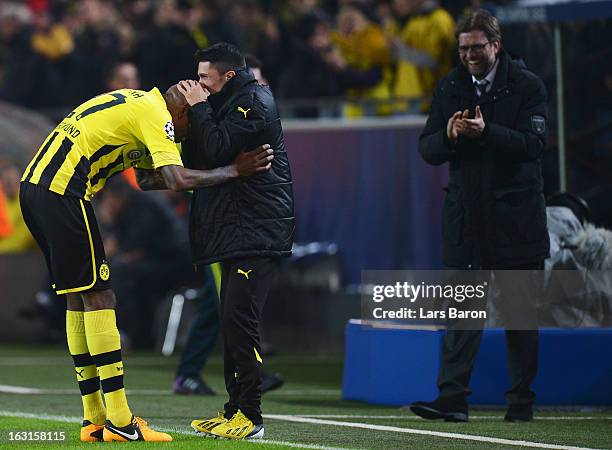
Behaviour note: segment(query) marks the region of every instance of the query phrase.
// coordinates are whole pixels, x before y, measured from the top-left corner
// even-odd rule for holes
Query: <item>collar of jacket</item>
[[[218,92],[209,96],[208,101],[213,110],[217,112],[221,110],[226,103],[241,89],[246,85],[253,82],[256,82],[256,80],[248,68],[247,68],[237,70],[235,76],[225,84],[223,88]]]
[[[520,60],[513,60],[507,51],[502,48],[498,54],[499,63],[494,81],[491,89],[486,95],[492,95],[507,88],[516,78],[521,69],[525,67],[524,63]],[[451,82],[459,96],[472,98],[476,96],[472,80],[472,76],[464,66],[460,64],[457,70],[457,77]]]

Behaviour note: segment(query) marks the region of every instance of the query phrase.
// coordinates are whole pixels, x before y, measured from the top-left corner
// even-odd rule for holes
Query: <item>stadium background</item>
[[[295,256],[286,263],[266,308],[264,330],[271,367],[283,372],[289,386],[270,397],[273,413],[379,414],[380,425],[406,425],[387,410],[339,401],[346,320],[359,317],[361,269],[440,268],[440,213],[447,168],[426,166],[415,149],[434,83],[457,58],[452,26],[463,12],[484,3],[477,1],[422,2],[409,0],[373,1],[276,0],[132,1],[89,0],[75,1],[32,0],[21,2],[0,1],[0,211],[0,291],[0,385],[22,385],[60,390],[74,388],[58,375],[66,371],[62,303],[47,291],[44,261],[20,223],[15,195],[20,172],[47,133],[73,106],[118,84],[164,89],[180,79],[195,78],[194,50],[221,41],[232,42],[256,58],[279,103],[295,182],[297,229]],[[609,14],[581,19],[578,12],[559,24],[562,36],[567,191],[579,196],[589,204],[592,223],[612,229],[612,29]],[[560,190],[557,87],[555,68],[555,24],[540,19],[502,22],[503,45],[543,79],[549,93],[549,143],[544,162],[545,192],[548,197]],[[174,298],[195,282],[178,274],[172,286],[162,285],[153,293],[132,294],[132,302],[147,306],[142,320],[152,339],[132,342],[133,373],[146,374],[149,367],[159,367],[159,374],[135,389],[167,390],[194,307],[185,301],[173,357],[157,356],[168,333],[168,319]],[[541,427],[530,430],[540,441],[608,446],[611,442],[599,433],[611,424],[600,414],[580,431],[575,423],[548,431]],[[184,229],[187,197],[147,192],[148,201],[175,218],[178,229]],[[135,249],[122,249],[113,238],[117,225],[113,220],[113,204],[102,195],[96,205],[111,253],[119,256]],[[23,414],[70,405],[71,396],[27,397]],[[47,360],[47,379],[36,376],[20,380],[29,361]],[[345,446],[341,433],[330,441],[308,436],[314,430],[300,429],[308,443]],[[214,357],[204,374],[221,389],[220,361]],[[176,238],[174,253],[186,274],[191,268],[185,260],[185,242]],[[468,431],[519,439],[522,432],[485,428]],[[494,9],[538,2],[498,1],[483,4]],[[172,414],[179,416],[194,405],[181,398]],[[140,402],[155,411],[156,394],[146,394]],[[152,232],[148,224],[134,221],[135,232],[143,235]],[[8,407],[21,401],[17,395],[2,394]],[[408,441],[390,440],[387,447],[402,447]],[[417,50],[422,64],[416,64],[409,50]],[[612,2],[590,2],[604,8],[612,9]],[[434,18],[428,15],[432,7],[444,11]],[[290,441],[291,428],[278,432]],[[166,420],[167,427],[177,426],[180,421]],[[139,384],[134,374],[128,385]],[[205,409],[215,404],[206,399]],[[453,431],[443,426],[431,429]]]

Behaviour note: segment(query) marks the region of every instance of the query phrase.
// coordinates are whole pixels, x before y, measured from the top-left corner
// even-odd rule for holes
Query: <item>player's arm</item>
[[[169,189],[175,191],[182,191],[211,186],[224,183],[239,177],[245,177],[269,170],[273,156],[273,150],[266,144],[253,151],[240,153],[231,165],[209,170],[194,170],[175,165],[167,165],[153,171],[137,169],[136,174],[139,186],[144,190]]]
[[[154,190],[161,190],[168,189],[165,182],[160,169],[155,170],[147,169],[142,169],[136,168],[135,173],[138,184],[141,189],[145,191]]]

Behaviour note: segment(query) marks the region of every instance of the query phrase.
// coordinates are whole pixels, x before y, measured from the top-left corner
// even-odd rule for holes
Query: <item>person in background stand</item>
[[[263,65],[262,61],[255,56],[251,54],[246,54],[245,57],[246,64],[259,84],[263,86],[269,85],[267,78],[263,74]]]

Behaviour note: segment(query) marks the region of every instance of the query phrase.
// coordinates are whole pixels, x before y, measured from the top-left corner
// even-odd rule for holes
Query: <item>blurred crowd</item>
[[[130,84],[149,89],[155,86],[163,90],[180,79],[195,78],[194,50],[222,41],[238,45],[260,67],[277,98],[292,106],[291,115],[301,117],[342,114],[346,117],[426,112],[434,86],[456,61],[455,23],[468,9],[494,4],[513,4],[512,0],[483,1],[479,0],[82,0],[26,0],[22,2],[0,0],[0,100],[39,109],[65,108],[52,118],[60,119],[65,110],[107,89],[110,77],[119,76]],[[504,26],[504,45],[512,54],[522,57],[530,68],[543,77],[549,88],[554,88],[554,57],[551,27],[547,24]],[[577,22],[565,30],[565,52],[568,61],[579,60],[574,64],[577,68],[587,52],[599,61],[610,61],[609,54],[601,55],[602,50],[609,50],[610,21],[594,24]],[[587,83],[592,86],[596,83],[607,92],[605,80],[590,70]],[[117,75],[117,66],[127,62],[131,65]],[[339,112],[338,99],[347,100]]]
[[[129,61],[137,69],[123,75],[132,79],[139,78],[142,88],[166,88],[180,79],[195,78],[194,50],[222,41],[233,43],[257,59],[277,97],[283,99],[359,98],[366,101],[342,111],[346,116],[399,113],[424,111],[435,82],[450,68],[455,48],[454,28],[456,18],[467,8],[480,5],[479,1],[379,0],[344,1],[306,0],[29,0],[22,2],[0,1],[0,99],[33,108],[69,107],[102,92],[118,63]],[[308,107],[298,108],[298,116],[314,115]]]

